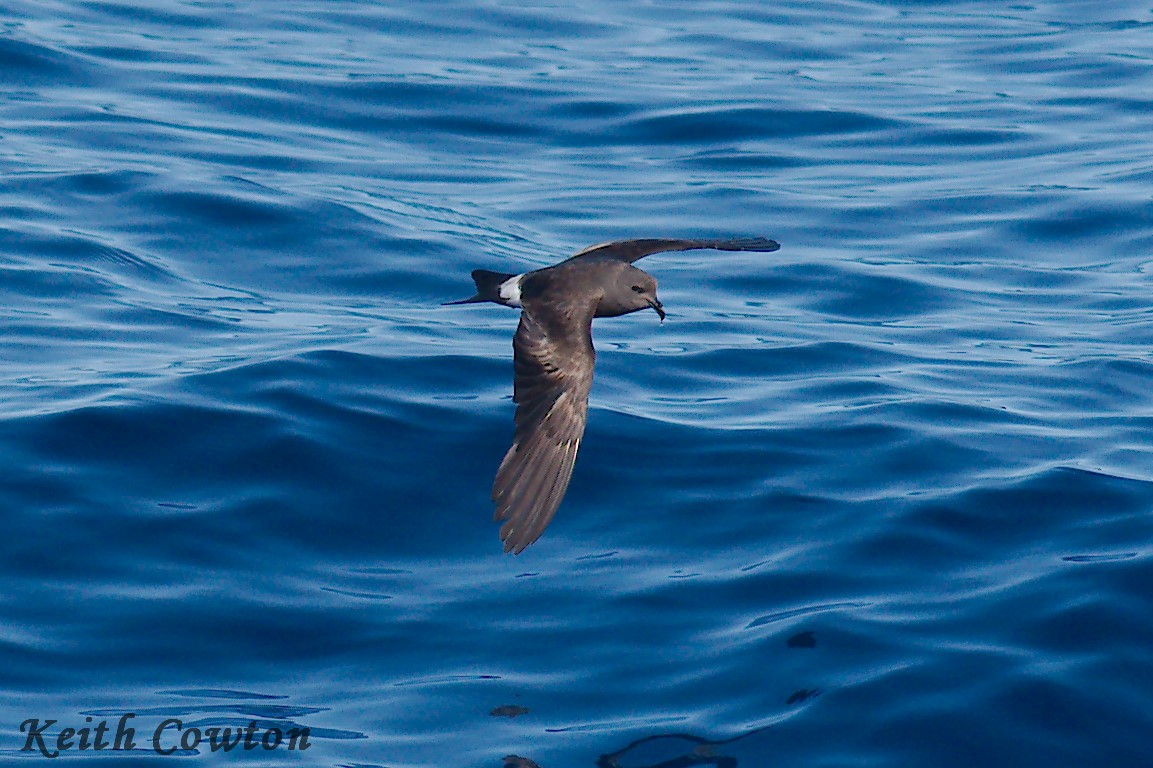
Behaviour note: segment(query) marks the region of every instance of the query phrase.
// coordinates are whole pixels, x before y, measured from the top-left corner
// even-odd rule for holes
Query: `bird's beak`
[[[662,323],[666,316],[662,303],[658,299],[654,298],[649,301],[649,305],[656,311]]]

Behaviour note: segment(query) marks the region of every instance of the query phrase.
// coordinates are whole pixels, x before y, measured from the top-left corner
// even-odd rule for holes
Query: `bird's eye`
[[[632,291],[639,294],[644,293],[645,289],[641,286],[637,285],[633,285],[635,286],[632,286]]]

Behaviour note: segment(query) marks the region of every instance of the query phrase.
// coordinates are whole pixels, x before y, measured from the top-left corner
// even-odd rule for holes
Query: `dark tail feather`
[[[516,275],[478,269],[471,272],[477,291],[476,295],[466,299],[442,303],[442,305],[455,305],[491,301],[497,303],[503,303],[500,299],[499,291],[500,285]]]

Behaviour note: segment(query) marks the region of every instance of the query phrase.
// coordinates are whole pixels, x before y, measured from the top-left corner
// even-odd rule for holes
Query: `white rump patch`
[[[525,274],[520,274],[509,279],[500,285],[499,290],[499,295],[509,306],[516,307],[521,307],[521,290],[520,283]]]

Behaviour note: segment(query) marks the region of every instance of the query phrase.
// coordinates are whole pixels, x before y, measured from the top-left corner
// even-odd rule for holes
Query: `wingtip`
[[[734,242],[741,250],[759,252],[773,252],[780,249],[780,243],[770,238],[757,237],[734,241]]]
[[[516,531],[512,531],[506,532],[502,530],[502,543],[504,553],[516,556],[522,553],[529,545],[533,543],[536,539],[527,540]]]

